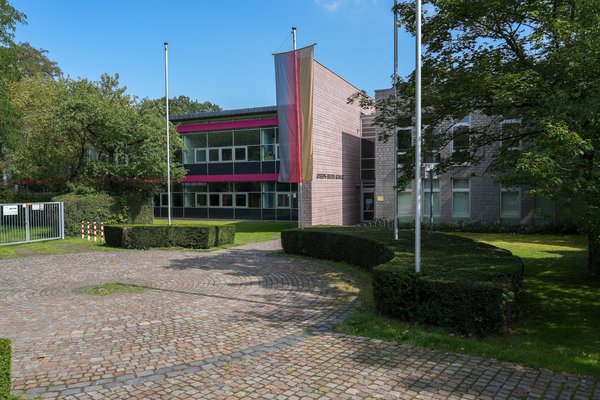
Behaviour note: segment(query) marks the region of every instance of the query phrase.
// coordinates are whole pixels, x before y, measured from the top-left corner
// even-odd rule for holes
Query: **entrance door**
[[[362,209],[363,213],[362,218],[363,221],[369,221],[374,219],[374,210],[375,212],[374,201],[375,199],[374,192],[363,192]]]

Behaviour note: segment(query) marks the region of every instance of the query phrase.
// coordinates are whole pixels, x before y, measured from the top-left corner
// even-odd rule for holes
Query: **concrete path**
[[[0,261],[0,335],[13,341],[13,388],[32,397],[78,399],[235,399],[243,397],[265,399],[370,399],[374,398],[397,399],[493,399],[497,398],[600,399],[600,383],[595,380],[524,368],[513,364],[330,333],[330,329],[356,307],[356,293],[337,282],[349,279],[319,260],[283,258],[270,255],[279,243],[270,242],[216,252],[126,251],[40,256]],[[79,294],[80,288],[112,281],[140,285],[147,288],[143,294],[118,294],[102,297]]]

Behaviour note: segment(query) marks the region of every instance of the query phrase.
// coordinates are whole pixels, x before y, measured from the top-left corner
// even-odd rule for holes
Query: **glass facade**
[[[295,220],[297,216],[298,203],[297,184],[292,183],[264,182],[213,182],[187,183],[173,185],[172,200],[173,213],[174,217],[191,218],[256,219],[279,220]],[[168,193],[161,193],[154,198],[155,216],[160,217],[167,217]]]
[[[464,218],[469,218],[470,214],[470,184],[469,179],[452,179],[452,217],[461,219]]]

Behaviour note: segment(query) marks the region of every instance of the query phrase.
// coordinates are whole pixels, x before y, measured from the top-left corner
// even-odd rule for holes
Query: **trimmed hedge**
[[[518,315],[524,264],[519,258],[502,249],[461,237],[436,233],[423,236],[423,271],[417,275],[414,271],[414,232],[401,231],[399,241],[391,241],[391,231],[380,229],[340,227],[282,231],[282,244],[285,252],[343,261],[372,270],[373,294],[375,306],[380,313],[391,317],[423,324],[442,326],[462,334],[480,336],[505,333]]]
[[[170,226],[166,225],[110,225],[105,227],[105,238],[108,246],[136,249],[143,249],[159,247],[175,247],[198,248],[204,249],[234,243],[235,233],[235,225],[210,226],[208,225],[174,225]]]
[[[8,339],[0,338],[0,399],[8,399],[10,395],[11,387],[11,344]]]
[[[346,235],[327,231],[321,231],[312,229],[306,230],[293,229],[281,231],[281,236],[282,246],[285,252],[292,254],[302,255],[319,258],[341,261],[360,266],[370,271],[374,266],[390,260],[394,256],[394,252],[379,242],[350,235]]]
[[[90,221],[103,222],[107,224],[129,223],[134,224],[151,224],[153,221],[153,210],[149,198],[144,198],[133,196],[113,196],[103,193],[96,193],[92,194],[67,194],[54,197],[52,201],[60,201],[65,203],[65,232],[67,236],[78,236],[81,232],[81,221]]]

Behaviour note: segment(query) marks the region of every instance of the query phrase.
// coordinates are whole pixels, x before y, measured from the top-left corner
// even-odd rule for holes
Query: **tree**
[[[444,148],[454,139],[452,129],[434,131],[434,127],[473,112],[479,112],[496,118],[490,126],[459,132],[469,136],[469,151],[457,153],[439,164],[438,171],[443,172],[460,162],[480,162],[484,159],[483,150],[500,141],[506,145],[492,147],[490,169],[504,184],[529,184],[535,194],[555,198],[577,199],[582,205],[574,210],[580,227],[589,236],[589,254],[588,269],[591,277],[600,278],[600,91],[600,5],[597,0],[424,0],[423,42],[426,47],[423,63],[423,100],[424,152]],[[398,82],[398,104],[393,103],[393,96],[377,105],[379,112],[376,123],[393,133],[391,127],[412,125],[411,118],[414,112],[414,74]],[[415,17],[415,2],[402,2],[398,7],[401,23],[414,35]],[[509,133],[498,129],[498,122],[505,118],[521,118],[521,129]],[[400,185],[404,185],[413,175],[414,162],[403,164]],[[525,143],[520,151],[508,150],[517,143]]]
[[[193,100],[186,96],[179,96],[177,97],[170,98],[169,103],[169,111],[170,115],[192,114],[195,113],[215,111],[220,111],[221,107],[208,101],[201,102],[196,100]],[[140,106],[143,108],[149,108],[157,110],[164,116],[166,115],[166,111],[165,96],[159,99],[150,99],[146,98],[141,101]]]
[[[144,109],[130,96],[126,94],[126,88],[119,85],[118,76],[103,75],[98,83],[83,79],[53,79],[40,75],[31,77],[26,77],[11,85],[11,93],[15,103],[22,113],[20,139],[12,144],[8,162],[16,180],[29,179],[46,181],[59,185],[69,182],[86,182],[114,194],[137,192],[145,193],[158,191],[164,182],[166,163],[164,120],[155,110]],[[180,165],[172,165],[172,175],[175,180],[181,178],[185,172]],[[181,147],[181,140],[175,136],[172,141],[172,151]]]
[[[13,106],[8,95],[7,88],[7,84],[18,77],[18,71],[16,67],[16,60],[15,53],[12,47],[14,45],[13,40],[17,23],[26,23],[26,16],[22,13],[12,7],[7,0],[0,0],[0,183],[4,183],[6,179],[5,156],[6,158],[6,144],[14,139],[17,133],[17,124],[18,112]]]
[[[62,76],[62,72],[55,61],[48,59],[46,55],[49,51],[42,49],[37,49],[33,47],[27,42],[23,42],[13,47],[13,52],[14,50],[18,70],[21,75],[26,76],[42,75],[53,78],[57,78]]]

